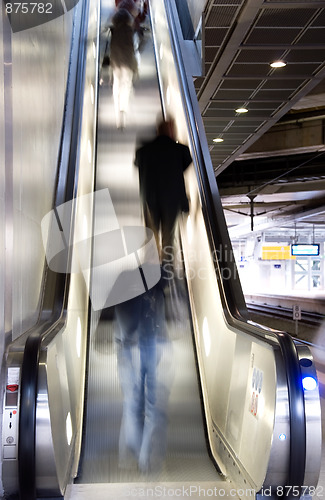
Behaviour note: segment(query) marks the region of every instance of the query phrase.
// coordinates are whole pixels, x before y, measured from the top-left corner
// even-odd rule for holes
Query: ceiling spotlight
[[[244,113],[248,112],[248,109],[244,108],[238,108],[234,111],[237,113]]]
[[[286,63],[284,61],[278,60],[280,61],[275,61],[269,64],[273,68],[280,68],[286,66]]]
[[[220,143],[224,141],[224,139],[219,137],[214,139],[213,138],[213,142],[218,143]]]

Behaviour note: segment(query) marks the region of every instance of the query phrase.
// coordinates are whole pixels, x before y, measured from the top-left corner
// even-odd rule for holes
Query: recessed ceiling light
[[[270,64],[271,67],[274,68],[280,68],[286,66],[286,63],[284,61],[278,60],[280,61],[275,61]]]
[[[224,139],[219,137],[214,139],[213,138],[213,142],[218,143],[220,143],[224,141]]]
[[[249,111],[245,108],[238,108],[234,111],[237,113],[245,113]]]

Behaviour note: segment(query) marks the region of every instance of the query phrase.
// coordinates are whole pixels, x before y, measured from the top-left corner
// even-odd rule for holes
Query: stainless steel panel
[[[4,204],[1,214],[6,217],[7,230],[1,223],[1,241],[6,243],[6,253],[1,249],[1,273],[4,277],[2,293],[6,290],[5,331],[10,333],[10,340],[17,338],[25,329],[34,324],[37,317],[43,277],[44,255],[43,244],[40,237],[40,220],[51,207],[54,191],[58,153],[64,106],[65,89],[69,63],[70,42],[72,31],[73,11],[52,21],[50,32],[48,23],[13,33],[4,5],[1,11],[1,46],[0,63],[3,70],[0,79],[1,102],[0,107],[0,130],[1,180],[0,198]]]
[[[302,378],[306,377],[310,377],[316,381],[317,383],[314,389],[304,389],[305,402],[306,436],[307,443],[306,464],[304,483],[305,486],[312,485],[317,485],[321,465],[322,443],[322,430],[319,422],[321,414],[320,399],[318,383],[316,370],[310,350],[304,345],[298,344],[296,345],[300,362]]]
[[[39,496],[49,493],[53,496],[59,496],[61,493],[57,477],[55,459],[53,447],[53,441],[51,425],[51,417],[49,408],[46,361],[46,353],[43,352],[41,364],[40,365],[38,379],[38,392],[36,412],[36,447],[37,451],[36,458],[36,485]]]

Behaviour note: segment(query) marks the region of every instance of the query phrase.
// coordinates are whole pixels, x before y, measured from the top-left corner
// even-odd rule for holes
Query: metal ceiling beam
[[[275,225],[278,227],[299,222],[307,223],[307,219],[315,216],[318,217],[321,213],[325,214],[325,206],[309,210],[303,213],[292,214],[288,215],[280,215],[278,214],[267,218],[263,217],[259,223],[258,216],[255,220],[254,231],[251,231],[250,227],[250,223],[246,223],[235,226],[236,227],[229,228],[229,232],[232,240],[233,240],[247,236],[251,236],[258,233],[263,232],[269,229],[273,229]]]

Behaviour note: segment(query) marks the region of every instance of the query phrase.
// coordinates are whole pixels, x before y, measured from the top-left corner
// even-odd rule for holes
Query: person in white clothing
[[[134,79],[138,74],[138,60],[136,55],[134,34],[135,36],[134,23],[134,18],[129,11],[123,8],[118,8],[112,19],[110,47],[110,63],[113,75],[113,93],[116,117],[116,122],[117,128],[124,129],[126,122],[126,115],[128,110],[130,94],[132,89]]]

